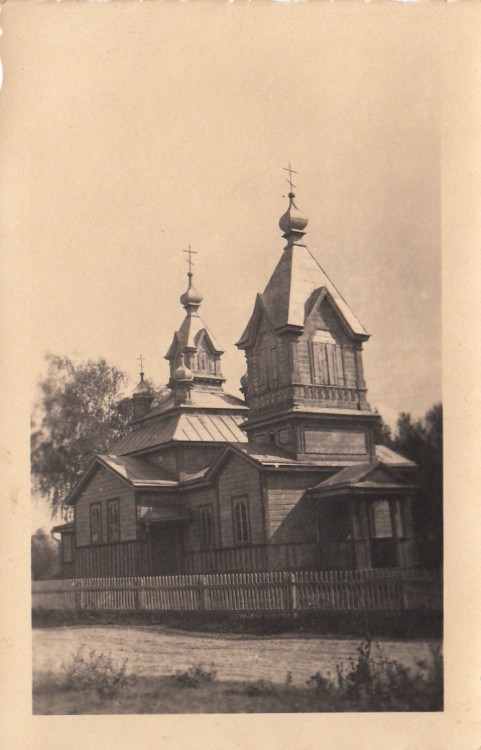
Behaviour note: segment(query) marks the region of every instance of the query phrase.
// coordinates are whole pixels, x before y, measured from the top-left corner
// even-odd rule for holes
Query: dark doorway
[[[182,572],[182,558],[183,536],[182,528],[177,524],[156,524],[151,526],[152,568],[152,575],[158,575],[176,574]]]

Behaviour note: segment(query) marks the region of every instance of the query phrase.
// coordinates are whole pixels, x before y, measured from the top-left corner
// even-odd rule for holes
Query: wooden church
[[[249,571],[355,569],[411,567],[416,563],[411,514],[416,489],[413,479],[414,464],[374,441],[377,418],[367,401],[361,354],[369,335],[303,242],[307,221],[300,214],[291,191],[288,209],[278,222],[286,242],[283,253],[263,293],[257,295],[252,315],[236,346],[245,352],[248,369],[241,382],[242,399],[225,392],[222,371],[222,349],[198,313],[203,297],[195,287],[190,269],[188,289],[180,298],[186,315],[166,355],[170,365],[169,397],[153,409],[153,396],[142,373],[132,396],[133,414],[130,432],[104,455],[98,455],[65,501],[73,510],[73,522],[55,527],[62,540],[62,573],[65,578]]]

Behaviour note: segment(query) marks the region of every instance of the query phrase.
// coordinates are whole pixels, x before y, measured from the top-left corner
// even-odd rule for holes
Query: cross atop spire
[[[188,274],[189,278],[191,278],[193,274],[192,269],[193,266],[192,255],[197,253],[196,251],[192,251],[191,246],[189,245],[187,250],[183,250],[184,253],[188,254],[188,259],[187,261],[189,265],[189,270]]]
[[[144,363],[144,359],[142,354],[140,354],[138,360],[138,361],[140,365],[140,373],[141,377],[144,373],[143,368]]]
[[[286,168],[283,167],[284,171],[290,172],[289,173],[289,177],[287,181],[290,187],[290,192],[292,193],[295,187],[295,186],[292,181],[292,174],[297,174],[299,173],[292,169],[290,162],[289,161],[289,166]]]

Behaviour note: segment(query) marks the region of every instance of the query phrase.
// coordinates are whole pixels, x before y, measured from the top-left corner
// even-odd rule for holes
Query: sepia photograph
[[[28,3],[4,12],[3,96],[7,184],[21,181],[23,197],[16,226],[27,248],[19,257],[29,300],[27,370],[22,372],[30,418],[31,501],[21,529],[30,548],[31,634],[31,713],[35,716],[98,715],[442,713],[444,709],[443,606],[442,168],[442,67],[438,5],[415,7],[400,3]]]

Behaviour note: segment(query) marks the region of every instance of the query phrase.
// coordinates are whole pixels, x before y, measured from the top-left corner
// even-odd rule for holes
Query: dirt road
[[[281,636],[271,637],[223,636],[184,633],[167,630],[163,631],[156,627],[133,626],[79,627],[33,629],[33,673],[58,670],[63,661],[68,661],[71,654],[80,646],[105,654],[110,653],[115,660],[128,659],[128,670],[142,675],[167,675],[199,663],[215,665],[220,680],[256,680],[261,678],[275,682],[283,682],[290,671],[295,684],[303,684],[308,677],[317,671],[334,673],[337,663],[346,663],[350,657],[354,657],[360,640],[319,637]],[[381,641],[381,648],[384,655],[409,667],[414,667],[419,659],[430,659],[429,641]]]

